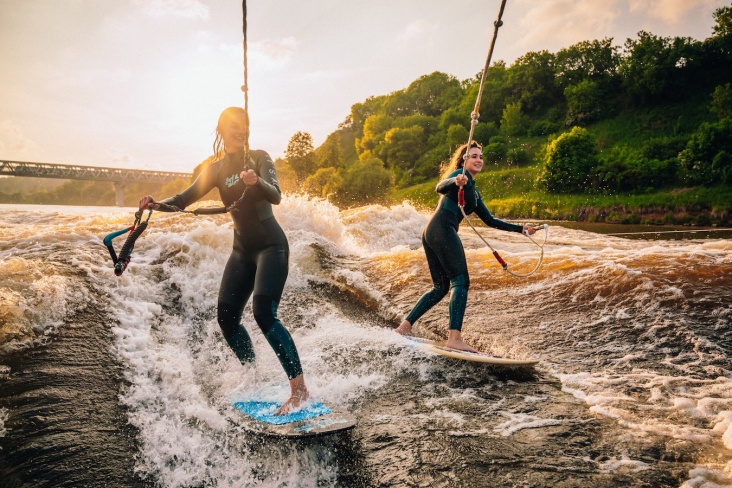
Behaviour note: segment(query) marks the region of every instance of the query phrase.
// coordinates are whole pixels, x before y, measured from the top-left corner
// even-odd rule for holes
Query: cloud
[[[207,20],[209,16],[209,7],[196,0],[132,0],[132,5],[140,9],[147,15],[154,18],[179,17],[189,19],[196,19]]]
[[[621,20],[621,8],[619,0],[591,1],[579,2],[572,0],[545,0],[539,3],[532,0],[519,0],[524,12],[520,23],[525,33],[518,42],[522,48],[535,51],[546,49],[552,51],[564,48],[581,41],[602,38],[606,36],[601,33],[613,32],[616,21]]]
[[[628,2],[629,13],[640,13],[659,20],[671,25],[677,25],[686,19],[687,15],[693,15],[702,8],[712,8],[721,2],[713,0],[635,0]]]
[[[275,69],[288,64],[292,57],[297,52],[300,42],[294,37],[291,36],[279,39],[267,39],[248,44],[248,57],[251,62],[262,68]],[[236,48],[241,52],[242,46],[240,45]]]
[[[408,23],[401,32],[397,36],[397,40],[402,41],[408,41],[419,38],[423,35],[431,32],[437,29],[437,26],[433,23],[428,22],[424,20],[418,20]]]

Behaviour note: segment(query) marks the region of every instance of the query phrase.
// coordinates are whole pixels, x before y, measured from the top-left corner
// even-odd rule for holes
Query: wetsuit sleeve
[[[479,196],[475,212],[484,223],[489,226],[501,230],[522,233],[523,227],[519,225],[509,223],[496,218],[492,214],[483,202],[484,201]]]
[[[455,181],[457,175],[462,174],[462,168],[454,172],[447,178],[439,182],[436,187],[436,191],[441,194],[446,194],[453,190],[457,190],[458,187]],[[467,171],[465,174],[468,178],[468,186],[473,181],[472,176]]]
[[[275,205],[279,204],[281,200],[281,194],[274,164],[270,156],[265,151],[258,151],[255,156],[257,165],[259,169],[259,182],[253,187],[260,194],[262,198]]]
[[[455,181],[455,177],[451,177],[453,178],[448,178],[439,182],[436,187],[436,192],[442,194],[446,194],[452,189],[456,186]]]
[[[214,163],[206,167],[191,185],[181,193],[166,199],[159,203],[161,203],[176,207],[180,209],[184,209],[189,205],[195,202],[204,196],[215,187],[215,179],[218,169],[218,164]],[[160,211],[167,211],[164,208]]]

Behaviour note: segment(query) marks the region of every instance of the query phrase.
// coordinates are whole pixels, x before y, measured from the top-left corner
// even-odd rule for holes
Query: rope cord
[[[245,147],[246,155],[248,158],[249,150],[249,129],[250,123],[248,109],[248,63],[247,20],[247,7],[246,0],[242,0],[242,20],[243,42],[243,81],[244,83],[241,88],[244,94],[244,111],[246,119],[247,128],[245,136]]]
[[[471,123],[466,151],[463,157],[462,175],[465,175],[470,146],[473,141],[474,130],[478,123],[479,117],[479,110],[484,88],[486,76],[490,65],[499,29],[503,24],[502,18],[507,0],[502,0],[497,18],[494,22],[494,30],[484,67],[481,74],[479,89],[474,108],[471,114]],[[542,245],[538,244],[527,232],[523,232],[541,251],[539,259],[534,269],[527,273],[517,273],[508,269],[508,265],[491,245],[478,231],[470,220],[464,209],[464,191],[462,187],[458,190],[458,205],[465,220],[482,241],[492,252],[495,258],[508,273],[517,277],[528,277],[538,270],[543,260],[544,252],[544,245],[548,237],[548,225],[544,224],[537,228],[545,230],[545,236]]]
[[[471,124],[468,141],[468,146],[472,142],[474,133],[475,126],[478,124],[480,103],[482,99],[482,97],[486,75],[489,68],[496,40],[497,40],[498,30],[503,24],[502,17],[507,0],[502,0],[497,19],[494,23],[494,30],[486,60],[481,76],[479,90],[474,108],[471,114]],[[463,165],[463,175],[465,172],[465,165]]]

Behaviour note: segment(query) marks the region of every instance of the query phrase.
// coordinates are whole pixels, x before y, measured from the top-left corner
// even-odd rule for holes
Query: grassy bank
[[[487,206],[496,216],[513,219],[554,220],[640,224],[729,225],[732,221],[732,186],[679,188],[647,194],[585,195],[562,195],[550,194],[538,189],[536,183],[540,170],[538,166],[483,172],[475,179]],[[433,209],[438,198],[434,190],[437,179],[427,183],[393,191],[390,196],[392,202],[410,201],[418,207]]]

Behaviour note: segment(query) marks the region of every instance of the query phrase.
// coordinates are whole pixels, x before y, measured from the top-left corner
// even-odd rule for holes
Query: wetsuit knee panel
[[[449,286],[445,283],[438,282],[434,282],[433,285],[433,293],[442,297],[446,296],[449,291]]]
[[[458,287],[469,288],[470,284],[469,277],[468,275],[460,275],[450,280],[450,283],[453,288]]]
[[[241,311],[236,307],[227,303],[219,303],[217,310],[217,320],[225,338],[229,339],[235,334],[240,325],[241,317]]]
[[[254,318],[257,324],[266,335],[272,325],[277,319],[276,313],[277,313],[278,302],[269,297],[262,295],[255,295],[252,302]]]

